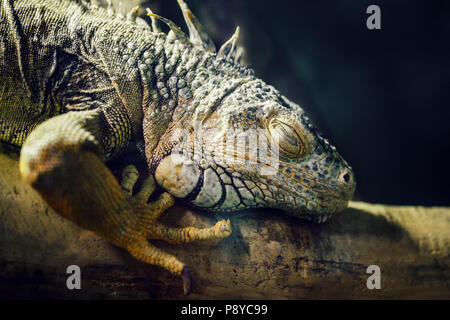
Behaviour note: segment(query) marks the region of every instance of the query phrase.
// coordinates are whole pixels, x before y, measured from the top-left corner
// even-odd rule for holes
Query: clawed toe
[[[131,196],[133,191],[134,186],[139,178],[139,174],[137,168],[133,165],[128,165],[123,169],[122,174],[122,178],[121,185],[122,189],[127,195]]]
[[[140,202],[145,203],[147,203],[148,200],[153,193],[156,188],[156,184],[154,179],[152,175],[149,175],[143,182],[140,191],[136,194],[135,198]]]
[[[122,174],[122,179],[120,184],[123,191],[130,199],[133,198],[139,203],[146,203],[150,197],[153,193],[156,187],[155,181],[152,175],[150,175],[144,180],[140,189],[134,197],[132,196],[134,187],[139,177],[139,173],[137,169],[134,165],[128,165],[123,169]]]
[[[230,220],[229,219],[227,220],[222,220],[217,223],[216,226],[222,238],[223,237],[228,237],[232,232]]]
[[[135,232],[143,238],[136,243],[128,244],[126,246],[132,255],[142,261],[152,264],[160,265],[170,271],[172,274],[181,275],[183,283],[184,294],[189,295],[192,288],[192,283],[189,269],[184,266],[184,264],[175,257],[166,253],[150,244],[146,239],[160,239],[174,244],[187,243],[197,240],[219,239],[227,237],[232,233],[230,220],[222,220],[217,222],[215,226],[207,228],[183,227],[185,228],[173,228],[166,226],[158,221],[161,214],[174,205],[175,200],[173,196],[164,191],[155,201],[148,202],[156,187],[156,183],[154,178],[151,174],[143,181],[140,190],[133,195],[133,189],[139,177],[138,170],[132,165],[128,165],[122,172],[122,177],[121,186],[124,193],[136,220]]]

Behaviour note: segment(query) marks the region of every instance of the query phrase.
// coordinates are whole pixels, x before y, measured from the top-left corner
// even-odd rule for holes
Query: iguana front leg
[[[46,120],[30,133],[22,148],[20,159],[20,170],[24,179],[31,184],[57,213],[98,234],[114,244],[126,249],[136,258],[147,263],[162,266],[175,275],[182,275],[186,295],[190,290],[190,279],[184,264],[175,257],[168,254],[151,245],[146,239],[151,238],[163,239],[173,243],[188,242],[194,239],[205,239],[227,237],[231,232],[229,223],[220,222],[215,227],[204,229],[187,228],[175,229],[166,227],[157,221],[159,215],[174,203],[174,199],[168,193],[163,193],[159,199],[147,205],[148,199],[156,187],[152,177],[145,181],[141,190],[134,197],[130,194],[137,177],[137,171],[133,173],[127,167],[121,186],[102,160],[103,156],[102,138],[102,118],[100,110],[71,112]]]
[[[132,198],[132,190],[138,178],[138,171],[134,166],[130,165],[125,168],[122,173],[122,180],[121,184],[122,188],[129,198],[134,207],[139,209],[137,213],[137,217],[139,225],[146,230],[147,239],[163,240],[173,244],[189,243],[195,240],[201,240],[218,239],[226,237],[231,234],[231,229],[230,220],[222,220],[218,222],[213,227],[200,229],[195,227],[175,228],[169,227],[157,221],[161,214],[174,205],[174,198],[169,194],[165,192],[161,194],[160,198],[152,203],[147,204],[148,199],[152,194],[156,187],[155,181],[153,176],[149,176],[143,183],[140,191]]]
[[[174,205],[174,198],[169,194],[165,192],[154,202],[147,204],[149,198],[152,194],[156,187],[154,178],[150,175],[143,183],[140,191],[134,196],[132,196],[133,187],[138,179],[138,171],[134,166],[130,165],[123,170],[121,186],[135,210],[136,217],[138,226],[136,227],[144,236],[138,241],[131,243],[126,247],[130,253],[138,259],[147,263],[162,266],[168,270],[173,274],[182,276],[184,289],[185,294],[189,293],[191,288],[191,282],[188,270],[184,264],[172,255],[168,254],[148,243],[147,239],[163,240],[175,244],[187,243],[197,240],[202,240],[217,239],[228,237],[231,233],[231,229],[230,220],[224,220],[217,222],[215,226],[201,229],[193,227],[177,228],[171,228],[157,221],[161,214]]]

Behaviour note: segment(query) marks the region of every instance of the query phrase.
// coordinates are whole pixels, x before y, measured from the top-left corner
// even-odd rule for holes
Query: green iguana
[[[260,207],[279,208],[292,215],[322,222],[332,214],[345,208],[355,189],[354,175],[350,167],[308,119],[302,108],[256,77],[251,69],[240,65],[237,41],[239,29],[218,51],[200,23],[182,0],[178,1],[190,33],[189,38],[171,21],[148,10],[152,26],[137,16],[137,7],[126,15],[82,1],[0,0],[0,141],[21,148],[19,167],[23,177],[57,213],[98,234],[117,246],[125,248],[139,260],[165,268],[175,275],[182,275],[185,293],[189,293],[191,285],[188,269],[181,261],[150,244],[147,239],[160,239],[176,244],[202,239],[222,238],[231,235],[230,220],[222,220],[210,228],[171,228],[157,221],[159,216],[179,198],[195,207],[216,212]],[[105,164],[106,160],[123,156],[132,145],[146,160],[149,174],[139,192],[132,192],[139,174],[134,166],[125,167],[120,185]],[[153,203],[148,201],[157,184],[165,191]],[[169,25],[170,33],[160,32],[157,20]]]

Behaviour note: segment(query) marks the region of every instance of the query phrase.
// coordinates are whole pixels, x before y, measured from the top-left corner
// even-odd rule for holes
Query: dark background
[[[306,109],[319,127],[354,169],[357,179],[356,199],[378,203],[450,206],[449,144],[450,140],[450,59],[448,43],[450,39],[450,1],[400,0],[371,1],[339,0],[292,1],[246,0],[187,0],[191,9],[207,28],[216,44],[222,44],[234,31],[237,24],[241,26],[241,43],[245,48],[244,63],[254,68],[257,75]],[[154,11],[175,21],[187,31],[175,0],[153,1],[148,4]],[[366,25],[366,8],[374,3],[381,8],[381,30],[367,30]]]

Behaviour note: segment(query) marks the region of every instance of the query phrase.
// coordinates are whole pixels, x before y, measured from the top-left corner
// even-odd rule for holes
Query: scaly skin
[[[160,239],[176,244],[201,239],[223,238],[231,234],[230,221],[221,221],[211,228],[170,228],[158,222],[159,216],[179,198],[196,207],[211,211],[228,211],[258,207],[280,208],[293,215],[323,222],[332,214],[345,208],[355,189],[354,177],[351,169],[331,145],[317,131],[300,107],[253,75],[253,71],[239,64],[238,30],[215,54],[215,46],[195,17],[183,1],[179,2],[190,32],[190,40],[172,22],[149,11],[152,27],[137,17],[136,9],[127,15],[115,14],[112,8],[105,9],[73,0],[55,1],[31,0],[24,1],[1,0],[0,19],[0,141],[21,147],[20,168],[22,175],[58,213],[84,227],[94,231],[116,245],[126,248],[136,258],[148,263],[162,266],[174,274],[183,276],[186,293],[190,291],[190,281],[187,269],[183,263],[148,243],[147,239]],[[133,188],[138,176],[136,168],[127,166],[120,185],[104,164],[105,160],[121,156],[130,145],[135,145],[146,160],[150,174],[139,191],[133,197]],[[155,181],[166,191],[156,202],[146,203],[156,186]],[[172,30],[167,35],[159,31],[156,20],[166,22]]]

